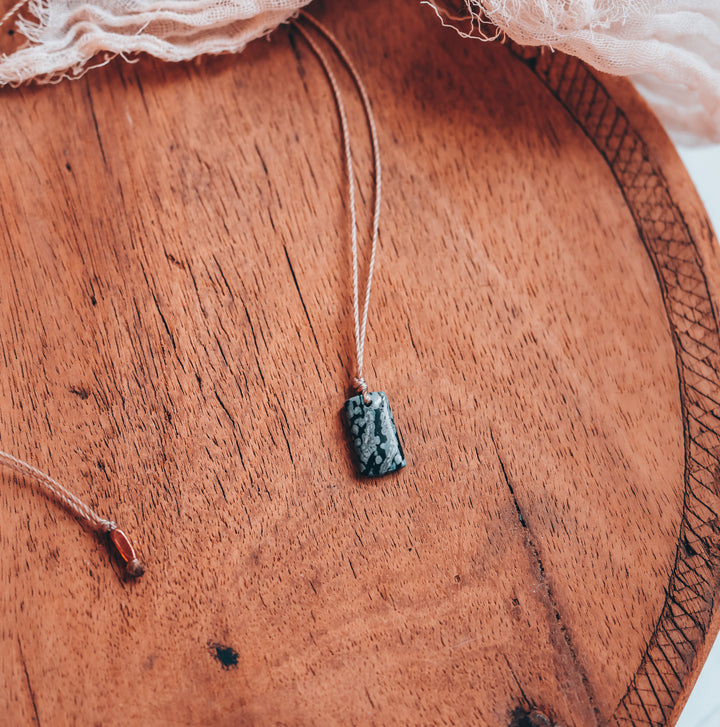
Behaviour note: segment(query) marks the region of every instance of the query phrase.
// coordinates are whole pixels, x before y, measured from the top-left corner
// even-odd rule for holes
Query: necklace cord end
[[[109,533],[109,538],[113,549],[125,564],[126,574],[134,578],[138,578],[144,574],[145,570],[145,566],[138,557],[127,535],[119,528],[115,527]]]

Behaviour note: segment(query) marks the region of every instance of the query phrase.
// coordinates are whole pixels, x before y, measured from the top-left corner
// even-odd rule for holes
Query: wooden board
[[[389,394],[409,462],[405,471],[375,482],[355,479],[340,416],[353,358],[347,195],[333,99],[321,68],[298,34],[286,26],[238,56],[177,65],[113,62],[76,82],[1,91],[0,126],[4,172],[0,177],[0,446],[45,469],[132,533],[149,567],[141,581],[127,582],[105,547],[26,482],[1,474],[0,505],[0,708],[7,724],[284,724],[673,725],[718,627],[720,472],[716,242],[696,194],[669,141],[627,83],[595,74],[565,56],[460,40],[425,7],[374,2],[314,7],[356,60],[376,110],[385,171],[381,244],[367,342],[369,379]],[[357,160],[364,231],[371,216],[371,160],[359,106],[345,78]]]

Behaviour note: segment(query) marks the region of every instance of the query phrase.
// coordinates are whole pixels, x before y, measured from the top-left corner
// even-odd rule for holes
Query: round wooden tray
[[[370,381],[389,393],[409,467],[380,481],[355,478],[340,416],[353,358],[347,195],[335,108],[323,70],[298,33],[286,26],[240,55],[178,65],[114,62],[76,82],[1,91],[0,126],[5,173],[0,176],[0,446],[46,470],[133,534],[149,568],[142,580],[129,582],[101,544],[30,484],[2,473],[0,518],[2,604],[0,710],[10,724],[285,724],[672,725],[718,628],[720,468],[716,243],[701,204],[668,139],[628,83],[598,74],[561,54],[467,41],[441,26],[428,7],[376,2],[314,7],[357,61],[376,110],[385,171],[381,243],[367,342]],[[371,158],[357,99],[344,78],[353,129],[365,232],[371,213]]]

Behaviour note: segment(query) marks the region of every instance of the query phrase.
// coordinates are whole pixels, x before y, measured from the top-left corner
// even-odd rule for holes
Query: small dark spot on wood
[[[544,711],[533,707],[529,709],[521,707],[516,707],[511,714],[510,721],[508,727],[559,727],[549,715]]]
[[[221,664],[223,669],[228,670],[231,668],[237,668],[239,657],[238,653],[231,647],[219,644],[220,643],[210,643],[209,646],[215,657]]]
[[[97,304],[96,296],[92,295],[90,297],[91,304],[94,306],[98,305]]]
[[[70,386],[70,392],[81,398],[83,401],[89,398],[90,393],[85,387],[81,386]]]
[[[460,583],[461,579],[461,576],[458,574],[457,573],[454,577],[454,579],[456,583]]]
[[[170,253],[166,253],[166,257],[168,261],[172,264],[173,264],[182,269],[185,269],[185,262],[181,261],[176,258]]]
[[[66,162],[65,166],[67,171],[70,172],[72,172],[72,168],[69,162]]]
[[[96,465],[103,473],[106,473],[106,467],[103,461],[101,460],[97,460]]]
[[[8,35],[11,36],[13,36],[15,32],[14,29],[9,29],[8,31]]]
[[[685,555],[692,557],[693,556],[697,555],[697,552],[688,541],[687,536],[683,536],[682,541],[682,545]]]

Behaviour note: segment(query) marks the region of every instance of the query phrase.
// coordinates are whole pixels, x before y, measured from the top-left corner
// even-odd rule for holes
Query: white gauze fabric
[[[663,121],[679,140],[702,139],[720,142],[720,0],[464,0],[469,13],[477,23],[488,18],[505,34],[520,44],[545,45],[579,57],[602,71],[629,76],[649,98]],[[29,17],[18,19],[17,30],[28,39],[28,45],[0,59],[0,84],[18,84],[32,79],[49,81],[68,76],[73,77],[112,56],[146,52],[168,61],[187,60],[206,53],[240,52],[249,41],[267,33],[286,20],[310,0],[28,0]]]
[[[547,46],[581,58],[599,70],[629,77],[650,101],[658,115],[677,140],[688,143],[704,140],[720,142],[720,0],[464,0],[473,19],[475,35],[483,20],[488,19],[503,33],[520,44]],[[461,29],[456,17],[454,26]]]
[[[16,85],[30,80],[49,81],[79,76],[92,65],[98,65],[114,55],[129,55],[145,52],[167,61],[189,60],[200,55],[242,51],[248,42],[269,32],[285,21],[311,0],[29,0],[27,8],[33,19],[19,18],[15,28],[29,40],[26,46],[8,55],[0,56],[0,85]]]

